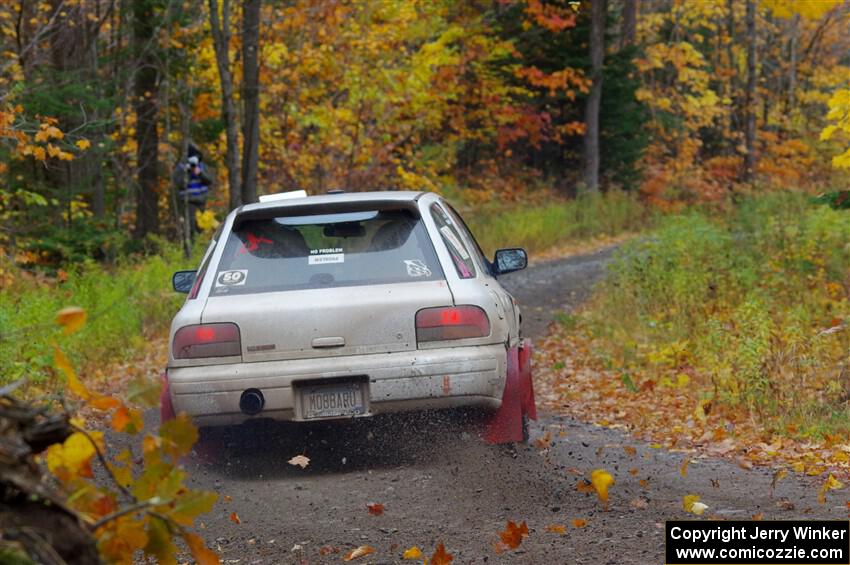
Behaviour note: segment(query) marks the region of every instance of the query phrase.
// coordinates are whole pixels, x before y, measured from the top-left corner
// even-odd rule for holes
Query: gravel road
[[[554,440],[549,451],[525,444],[514,449],[484,444],[477,438],[470,417],[439,414],[361,420],[343,425],[265,425],[238,427],[205,435],[204,454],[189,461],[193,487],[215,490],[224,495],[212,513],[205,517],[202,533],[212,547],[220,551],[224,563],[341,563],[344,552],[367,543],[377,551],[355,563],[402,563],[401,552],[415,544],[428,556],[441,541],[454,556],[454,563],[615,564],[663,564],[663,520],[687,517],[680,508],[683,494],[699,494],[716,516],[745,519],[762,512],[766,520],[825,517],[847,519],[844,497],[832,494],[825,505],[818,505],[815,479],[791,477],[781,481],[771,497],[771,471],[762,469],[746,470],[727,460],[694,459],[685,478],[678,472],[683,455],[655,449],[615,431],[544,413],[532,427],[532,439],[551,429]],[[523,307],[526,335],[542,336],[555,311],[569,309],[586,298],[613,251],[605,251],[538,264],[503,279]],[[616,477],[608,512],[603,512],[596,497],[575,491],[577,480],[596,468],[605,468]],[[507,520],[526,521],[531,534],[516,551],[498,554],[492,548]],[[312,460],[305,470],[286,463],[288,459],[302,452]],[[366,504],[375,502],[385,506],[382,516],[369,515]],[[565,536],[545,531],[552,523],[568,526]],[[574,529],[572,519],[586,519],[586,527]],[[323,545],[341,551],[322,556]],[[635,446],[637,454],[630,456],[622,447]],[[241,525],[229,520],[232,512],[238,513]]]

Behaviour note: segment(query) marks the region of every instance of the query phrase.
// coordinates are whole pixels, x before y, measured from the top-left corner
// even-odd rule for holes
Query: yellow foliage
[[[49,447],[46,454],[46,462],[49,470],[63,481],[68,481],[78,476],[87,477],[93,476],[90,464],[92,459],[96,454],[95,446],[85,435],[76,431],[61,444],[55,444]],[[97,432],[88,433],[97,441],[102,441],[102,433]]]
[[[697,515],[703,515],[708,506],[700,501],[699,495],[685,495],[683,498],[683,509],[687,512]]]
[[[591,483],[604,507],[607,512],[608,509],[608,490],[615,482],[613,476],[603,469],[597,469],[591,472]]]
[[[210,232],[216,229],[221,223],[216,219],[215,214],[212,210],[206,210],[202,212],[196,209],[195,214],[198,227],[205,232]]]
[[[844,484],[838,480],[830,473],[819,491],[818,497],[818,501],[821,505],[825,503],[826,493],[831,490],[836,490],[844,488]]]
[[[831,10],[841,5],[842,0],[761,0],[762,4],[773,13],[774,16],[781,18],[791,18],[797,14],[806,19],[818,19],[822,17]]]

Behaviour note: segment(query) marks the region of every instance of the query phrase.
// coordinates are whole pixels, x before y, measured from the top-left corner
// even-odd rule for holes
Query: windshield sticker
[[[469,255],[455,234],[449,226],[444,226],[440,228],[440,232],[444,237],[464,260],[469,259]]]
[[[248,270],[231,270],[219,273],[216,279],[216,287],[223,286],[241,286],[246,284]]]
[[[420,260],[417,259],[413,260],[404,260],[405,266],[406,264],[407,274],[411,277],[429,277],[432,273],[425,263]]]
[[[331,254],[311,254],[308,258],[308,265],[317,265],[337,263],[344,263],[344,253],[333,253]]]
[[[256,251],[261,243],[269,244],[273,244],[273,241],[267,238],[260,236],[259,238],[252,233],[248,232],[247,234],[248,241],[247,246],[244,242],[237,253],[244,254],[248,252]]]

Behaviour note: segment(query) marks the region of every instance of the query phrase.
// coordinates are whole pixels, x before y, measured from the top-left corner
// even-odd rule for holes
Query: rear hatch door
[[[245,361],[277,360],[393,352],[416,349],[415,313],[422,308],[453,305],[453,299],[429,237],[415,209],[400,208],[292,216],[276,215],[237,222],[226,243],[202,316],[203,323],[234,322],[240,329],[243,357]]]

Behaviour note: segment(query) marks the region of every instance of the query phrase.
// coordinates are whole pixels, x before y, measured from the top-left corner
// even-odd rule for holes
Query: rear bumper
[[[506,346],[497,344],[382,354],[313,359],[243,363],[168,369],[168,387],[175,411],[188,413],[198,425],[208,426],[237,424],[251,418],[271,418],[279,420],[303,420],[296,390],[300,381],[368,376],[368,415],[381,413],[465,406],[478,406],[495,410],[501,406],[507,371]],[[265,399],[264,409],[257,416],[247,416],[240,411],[239,402],[242,392],[250,388],[260,389]]]

